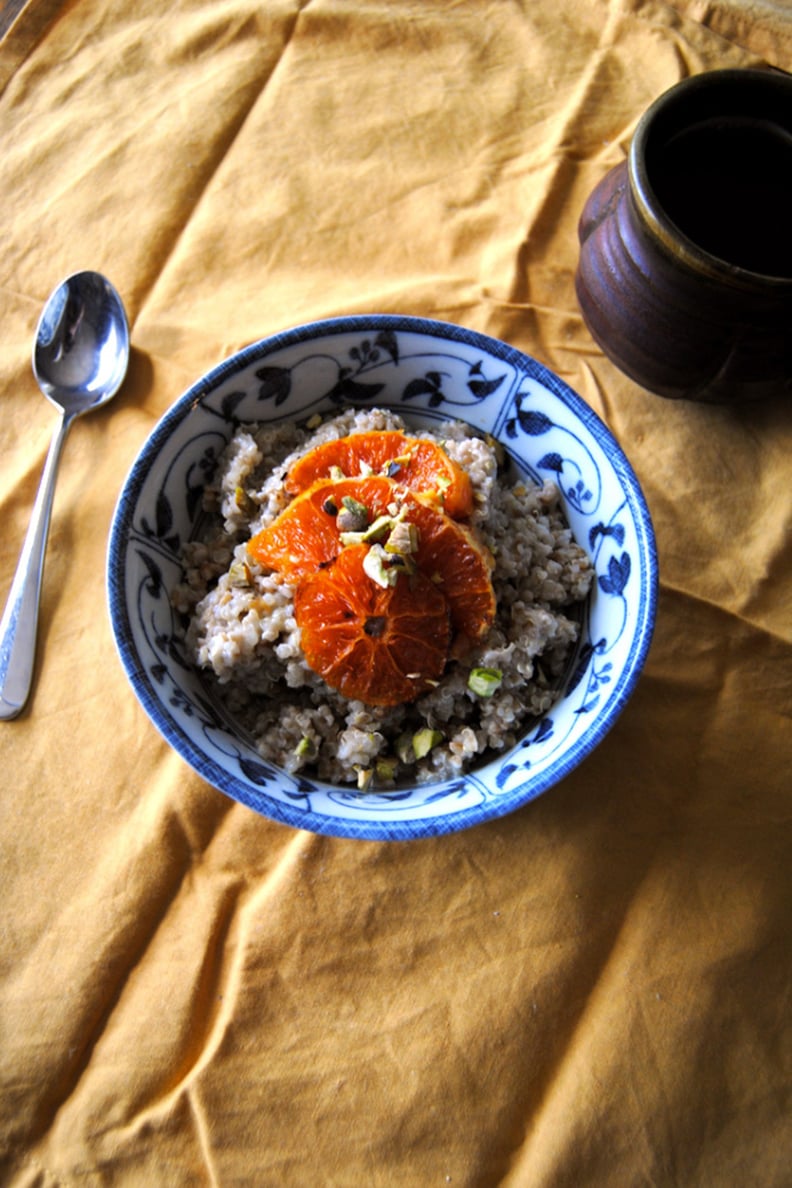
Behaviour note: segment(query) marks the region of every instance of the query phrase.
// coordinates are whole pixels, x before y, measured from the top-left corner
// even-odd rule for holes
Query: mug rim
[[[723,87],[750,87],[754,102],[761,94],[782,93],[792,102],[792,76],[786,76],[769,67],[719,69],[689,76],[676,83],[656,98],[639,119],[629,147],[627,166],[629,191],[640,218],[666,251],[693,271],[719,282],[726,281],[763,292],[792,289],[792,277],[755,271],[729,261],[706,250],[689,237],[671,218],[663,207],[652,184],[647,163],[647,149],[659,123],[672,118],[675,107],[691,98],[698,99],[700,104]],[[771,107],[763,112],[766,118],[777,119],[775,111]],[[735,114],[744,115],[746,110],[741,107]],[[701,114],[706,113],[706,103]]]

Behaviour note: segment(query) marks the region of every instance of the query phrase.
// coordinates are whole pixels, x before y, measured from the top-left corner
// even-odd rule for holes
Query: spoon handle
[[[0,721],[13,719],[21,713],[27,701],[32,681],[35,657],[39,604],[45,553],[60,454],[73,416],[62,415],[50,445],[38,489],[30,522],[0,625]]]

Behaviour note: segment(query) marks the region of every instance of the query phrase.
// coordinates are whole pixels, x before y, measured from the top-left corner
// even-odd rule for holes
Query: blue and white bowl
[[[206,374],[175,403],[146,441],[121,492],[111,530],[108,563],[109,608],[117,646],[134,691],[160,733],[207,782],[257,812],[291,826],[325,834],[369,839],[402,840],[456,831],[518,809],[565,776],[599,744],[623,710],[644,664],[656,617],[657,563],[652,524],[639,484],[619,445],[593,411],[555,375],[531,358],[501,342],[457,326],[402,316],[374,315],[334,319],[303,326],[253,344]],[[519,471],[538,482],[551,477],[561,489],[567,518],[578,542],[589,551],[597,575],[583,613],[580,639],[559,699],[547,715],[534,722],[517,746],[461,778],[396,791],[364,793],[285,773],[265,761],[214,700],[207,680],[188,660],[181,641],[182,628],[168,595],[180,579],[179,550],[200,523],[202,491],[239,422],[289,422],[349,406],[391,407],[417,427],[455,418],[498,439]]]

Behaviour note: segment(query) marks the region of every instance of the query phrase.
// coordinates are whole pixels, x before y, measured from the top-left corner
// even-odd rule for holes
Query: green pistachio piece
[[[304,735],[294,749],[295,756],[306,759],[313,758],[316,752],[316,746],[312,739]]]
[[[416,525],[405,520],[401,520],[393,526],[384,547],[388,553],[410,555],[417,551],[419,540],[418,529]]]
[[[255,502],[245,489],[238,484],[235,489],[234,501],[238,509],[244,514],[249,516],[252,515],[256,508]]]
[[[375,774],[378,781],[387,782],[394,780],[398,764],[396,758],[389,757],[377,759],[375,766]]]
[[[363,569],[369,578],[384,589],[395,585],[398,579],[399,573],[398,569],[387,566],[388,557],[381,545],[375,543],[369,549],[363,561]]]
[[[371,784],[374,774],[374,768],[367,768],[357,767],[357,786],[359,791],[367,791]]]
[[[408,765],[415,761],[415,755],[412,736],[408,733],[403,733],[398,736],[395,746],[397,757],[403,764]]]
[[[412,746],[416,759],[422,759],[443,739],[443,735],[438,731],[428,727],[424,727],[416,732],[412,738]]]
[[[246,562],[235,559],[229,568],[228,575],[229,584],[234,587],[241,588],[252,586],[252,574],[250,569]]]
[[[350,496],[344,496],[341,501],[342,505],[337,517],[337,524],[340,532],[362,532],[367,529],[369,522],[369,511],[366,506]]]
[[[476,695],[482,697],[491,697],[502,684],[503,675],[501,671],[497,669],[482,667],[478,667],[471,670],[468,679],[468,688]]]
[[[389,532],[394,522],[392,517],[388,515],[383,515],[378,517],[367,527],[362,531],[341,531],[340,538],[342,545],[346,546],[380,540]]]

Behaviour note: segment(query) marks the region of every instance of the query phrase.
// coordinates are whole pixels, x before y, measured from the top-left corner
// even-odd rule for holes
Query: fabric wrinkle
[[[785,1187],[788,1179],[790,830],[790,416],[786,398],[732,408],[662,400],[623,375],[590,337],[575,295],[579,216],[592,189],[624,156],[648,103],[681,78],[723,66],[791,68],[792,23],[780,0],[365,0],[184,0],[169,8],[154,0],[0,0],[0,144],[3,148],[0,391],[3,395],[0,566],[9,587],[54,422],[31,374],[31,341],[42,304],[60,277],[95,266],[120,290],[130,316],[133,351],[127,380],[112,405],[74,425],[63,460],[46,559],[34,697],[26,714],[2,726],[0,1022],[0,1179],[11,1188],[109,1187],[332,1188],[611,1188],[615,1185]],[[108,533],[119,491],[147,435],[185,389],[240,347],[321,318],[374,313],[433,317],[493,336],[551,368],[612,431],[640,482],[656,531],[660,573],[656,628],[643,672],[614,728],[546,794],[475,828],[403,843],[325,836],[281,824],[217,791],[157,733],[115,654],[104,579]],[[576,481],[537,431],[530,463],[568,486]],[[617,515],[600,547],[629,554]],[[453,397],[463,419],[477,414],[463,379]],[[196,729],[217,737],[216,718],[202,707]],[[513,425],[518,376],[499,414]],[[336,383],[336,360],[317,361],[323,379]],[[598,653],[603,697],[615,681]],[[536,751],[519,753],[528,780]]]
[[[262,99],[292,41],[300,14],[311,0],[307,0],[299,6],[286,31],[284,40],[276,60],[237,113],[210,161],[206,165],[197,190],[191,197],[189,210],[183,216],[180,231],[170,239],[163,252],[156,261],[154,271],[147,280],[146,290],[138,296],[138,315],[144,315],[147,302],[151,297],[171,258],[178,250],[180,241],[192,218],[200,206],[203,196],[207,193],[238,138],[250,114]]]

